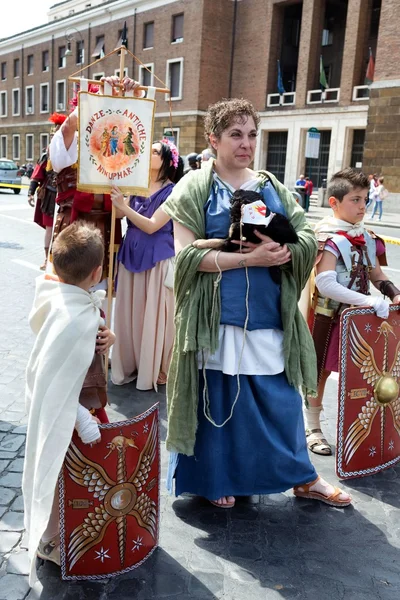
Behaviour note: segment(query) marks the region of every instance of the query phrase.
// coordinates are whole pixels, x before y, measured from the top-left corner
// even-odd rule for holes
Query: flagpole
[[[113,278],[114,256],[115,236],[116,210],[114,205],[112,202],[111,215],[110,244],[109,245],[109,267],[108,274],[107,307],[107,313],[106,317],[107,327],[111,329],[112,310],[113,288]],[[123,50],[121,47],[120,58],[120,68],[119,72],[120,76],[119,96],[124,96],[123,77],[124,79],[125,58],[126,52],[125,48],[126,40],[126,21],[123,28],[122,42]],[[108,350],[105,360],[105,369],[106,377],[108,376],[109,352]]]

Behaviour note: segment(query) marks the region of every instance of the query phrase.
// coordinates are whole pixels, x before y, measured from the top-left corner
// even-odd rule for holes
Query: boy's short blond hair
[[[95,228],[94,225],[83,222],[77,221],[65,228],[57,237],[54,243],[52,251],[54,268],[58,276],[63,282],[74,285],[78,285],[90,276],[95,269],[102,265],[104,257],[104,244],[100,230]]]
[[[334,197],[340,202],[343,200],[344,196],[356,189],[366,189],[366,195],[370,185],[368,177],[363,173],[352,168],[346,168],[334,174],[329,182],[327,190],[328,197]]]

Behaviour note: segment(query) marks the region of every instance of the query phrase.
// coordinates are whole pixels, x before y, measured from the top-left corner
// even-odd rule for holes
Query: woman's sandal
[[[234,498],[233,502],[226,502],[225,504],[219,503],[218,504],[218,500],[214,501],[210,500],[209,501],[212,505],[217,507],[218,508],[229,509],[234,507],[235,505],[235,500]],[[228,496],[225,496],[225,498],[228,498]]]
[[[167,374],[161,371],[160,372],[157,381],[157,385],[166,385],[167,381]]]
[[[332,455],[332,449],[328,442],[324,437],[321,429],[307,429],[306,432],[307,446],[310,451],[316,454],[327,456]]]
[[[310,489],[320,478],[318,475],[317,479],[310,483],[297,486],[293,487],[293,492],[296,497],[319,500],[322,502],[335,507],[345,507],[350,505],[352,501],[351,497],[347,500],[340,500],[339,497],[344,491],[337,487],[334,487],[334,493],[328,496],[320,492],[314,491],[310,491]]]

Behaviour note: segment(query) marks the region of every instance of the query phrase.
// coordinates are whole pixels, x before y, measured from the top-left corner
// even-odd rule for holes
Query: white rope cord
[[[206,367],[208,360],[204,361],[204,349],[202,352],[202,361],[203,365],[202,369],[204,382],[203,387],[203,412],[208,421],[216,427],[221,428],[232,418],[234,409],[239,397],[241,389],[240,378],[240,369],[245,346],[248,320],[249,318],[249,279],[247,266],[245,266],[246,282],[247,287],[245,300],[246,306],[246,316],[244,325],[242,346],[237,369],[237,380],[238,388],[229,416],[221,424],[217,424],[212,417],[210,410],[210,401],[208,392],[208,388],[206,376]],[[222,278],[222,272],[218,263],[218,256],[220,252],[219,250],[215,256],[215,263],[218,269],[219,274],[214,284],[214,289],[211,314],[214,315],[216,293],[220,282]]]

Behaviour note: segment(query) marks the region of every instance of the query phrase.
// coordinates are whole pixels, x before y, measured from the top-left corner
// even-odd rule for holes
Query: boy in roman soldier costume
[[[35,206],[34,199],[35,192],[37,189],[37,199],[34,216],[34,222],[45,229],[45,239],[44,243],[45,257],[45,262],[40,268],[45,271],[52,232],[57,186],[57,176],[52,167],[49,157],[49,150],[47,147],[43,152],[32,174],[28,194],[28,202],[31,206]],[[59,129],[68,116],[57,113],[53,113],[49,119],[54,125],[51,132],[51,136]]]
[[[308,406],[305,410],[307,429],[307,443],[310,450],[320,455],[332,455],[332,450],[321,430],[320,417],[325,386],[327,379],[332,371],[338,371],[339,346],[339,324],[341,312],[351,305],[373,307],[378,317],[387,318],[389,313],[389,302],[382,297],[370,295],[370,282],[395,304],[400,304],[400,292],[382,271],[381,266],[387,265],[384,242],[370,231],[366,230],[363,221],[366,211],[369,183],[368,178],[362,173],[349,168],[335,174],[330,181],[327,192],[334,216],[325,218],[316,225],[315,230],[319,246],[319,254],[316,267],[315,289],[311,314],[310,324],[317,355],[318,381],[318,397],[308,397]]]
[[[35,555],[60,565],[60,547],[57,479],[75,428],[84,445],[100,442],[101,434],[97,424],[109,422],[104,408],[107,398],[103,356],[114,342],[115,336],[105,325],[101,307],[105,294],[103,290],[90,292],[102,277],[104,248],[100,232],[91,225],[75,223],[63,231],[54,243],[53,258],[56,275],[42,275],[36,281],[35,299],[29,319],[32,330],[37,336],[26,371],[26,401],[28,413],[28,424],[26,454],[22,484],[25,510],[25,526],[28,537],[29,557],[31,561],[30,584],[35,582]]]

